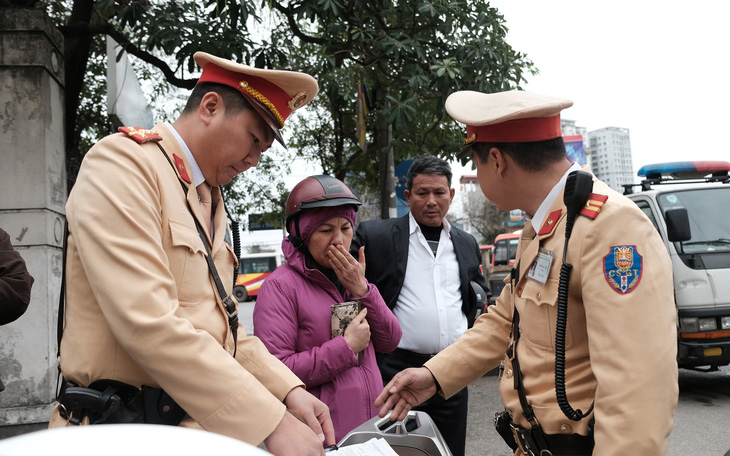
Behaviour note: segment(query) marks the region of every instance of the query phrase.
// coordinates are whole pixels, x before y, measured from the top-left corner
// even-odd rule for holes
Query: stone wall
[[[31,302],[26,313],[16,321],[0,328],[0,376],[7,389],[0,393],[0,437],[44,426],[54,402],[57,371],[56,348],[56,318],[62,268],[62,250],[66,185],[63,106],[64,100],[63,37],[41,10],[2,8],[0,12],[0,226],[9,233],[15,248],[20,252],[35,280],[31,294]]]

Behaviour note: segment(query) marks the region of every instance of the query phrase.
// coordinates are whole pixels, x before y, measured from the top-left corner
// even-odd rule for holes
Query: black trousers
[[[438,393],[420,405],[412,408],[416,410],[426,412],[433,421],[445,440],[453,456],[465,456],[465,450],[468,407],[468,389],[466,387],[447,400]],[[422,367],[424,360],[417,356],[404,356],[402,351],[398,350],[398,355],[392,354],[378,354],[378,364],[383,378],[384,386],[400,371],[410,367]]]

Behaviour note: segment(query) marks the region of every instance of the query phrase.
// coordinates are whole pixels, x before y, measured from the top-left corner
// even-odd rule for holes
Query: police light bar
[[[648,179],[660,179],[662,176],[680,179],[696,179],[701,178],[710,174],[714,176],[727,176],[730,169],[730,162],[724,161],[685,161],[683,162],[672,162],[646,165],[640,168],[637,174],[639,176],[644,176]]]

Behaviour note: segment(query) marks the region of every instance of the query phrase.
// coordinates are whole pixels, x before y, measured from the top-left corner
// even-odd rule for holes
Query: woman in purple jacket
[[[272,273],[261,285],[253,314],[254,334],[261,339],[271,353],[280,359],[303,381],[310,392],[328,405],[338,441],[353,429],[379,413],[373,403],[383,386],[374,351],[388,353],[396,348],[401,336],[401,329],[396,318],[386,305],[376,287],[365,280],[365,260],[362,247],[357,260],[349,254],[357,207],[361,204],[344,184],[334,177],[321,175],[308,177],[295,186],[288,199],[286,208],[288,236],[281,245],[287,262]],[[331,305],[351,300],[359,301],[362,310],[346,328],[343,335],[331,337]]]

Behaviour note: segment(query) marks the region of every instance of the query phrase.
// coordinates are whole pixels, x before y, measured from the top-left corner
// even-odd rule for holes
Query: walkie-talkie
[[[574,421],[579,421],[591,413],[594,404],[592,404],[586,413],[572,408],[568,401],[565,386],[565,335],[567,323],[567,307],[570,275],[572,270],[572,265],[566,262],[569,241],[575,220],[579,212],[585,205],[592,191],[593,181],[591,174],[583,171],[573,171],[568,175],[564,191],[564,202],[567,211],[565,239],[558,290],[556,325],[555,354],[555,384],[557,401],[565,416]]]

